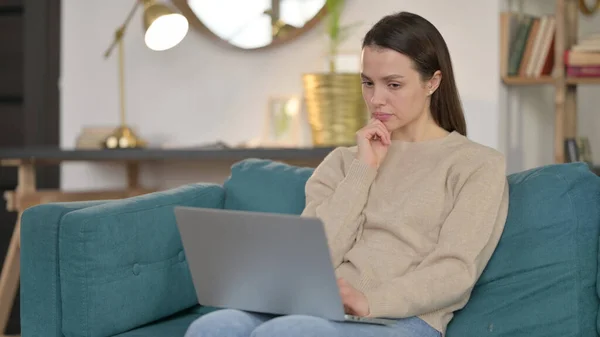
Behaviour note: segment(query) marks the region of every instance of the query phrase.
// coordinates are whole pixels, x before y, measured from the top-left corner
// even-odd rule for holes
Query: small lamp
[[[187,20],[183,15],[176,13],[164,4],[160,4],[153,0],[135,0],[135,3],[124,23],[116,30],[114,40],[105,53],[103,57],[108,58],[116,45],[118,48],[118,67],[120,102],[120,126],[110,135],[104,141],[104,147],[108,149],[142,148],[146,146],[146,141],[138,137],[132,129],[126,123],[125,100],[123,37],[126,29],[137,9],[140,5],[144,5],[143,22],[145,33],[144,40],[147,47],[152,50],[157,51],[162,51],[172,48],[180,43],[186,35],[188,31],[189,25]]]

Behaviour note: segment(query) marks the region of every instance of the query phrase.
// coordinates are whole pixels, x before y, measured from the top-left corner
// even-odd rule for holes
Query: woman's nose
[[[371,103],[375,105],[383,105],[385,101],[383,94],[380,90],[375,89],[373,92],[373,94],[371,97]]]

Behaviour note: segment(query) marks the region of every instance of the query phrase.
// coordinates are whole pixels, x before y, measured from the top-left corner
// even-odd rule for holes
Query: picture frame
[[[264,126],[261,139],[261,147],[278,147],[283,148],[298,147],[300,143],[300,139],[301,127],[300,123],[301,105],[301,98],[296,95],[284,95],[280,96],[273,96],[269,98],[265,114],[264,122]]]

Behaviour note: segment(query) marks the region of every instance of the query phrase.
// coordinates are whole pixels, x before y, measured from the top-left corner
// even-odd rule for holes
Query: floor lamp
[[[128,25],[139,6],[144,6],[143,23],[145,33],[144,40],[147,47],[152,50],[157,51],[161,51],[169,49],[180,43],[186,35],[189,27],[188,21],[183,15],[176,13],[164,4],[160,4],[153,0],[135,0],[134,6],[130,11],[125,21],[116,31],[113,41],[104,55],[105,59],[110,56],[115,47],[118,49],[118,68],[120,111],[120,126],[110,135],[103,142],[104,148],[113,149],[142,148],[146,146],[146,141],[137,136],[133,130],[126,123],[124,67],[124,57],[123,36]]]

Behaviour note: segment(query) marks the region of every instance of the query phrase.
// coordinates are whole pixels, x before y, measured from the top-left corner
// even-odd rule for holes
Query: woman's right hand
[[[391,143],[391,135],[381,120],[371,119],[368,124],[361,129],[356,133],[358,149],[357,155],[357,159],[367,164],[376,169],[378,169],[387,154],[388,148]]]

